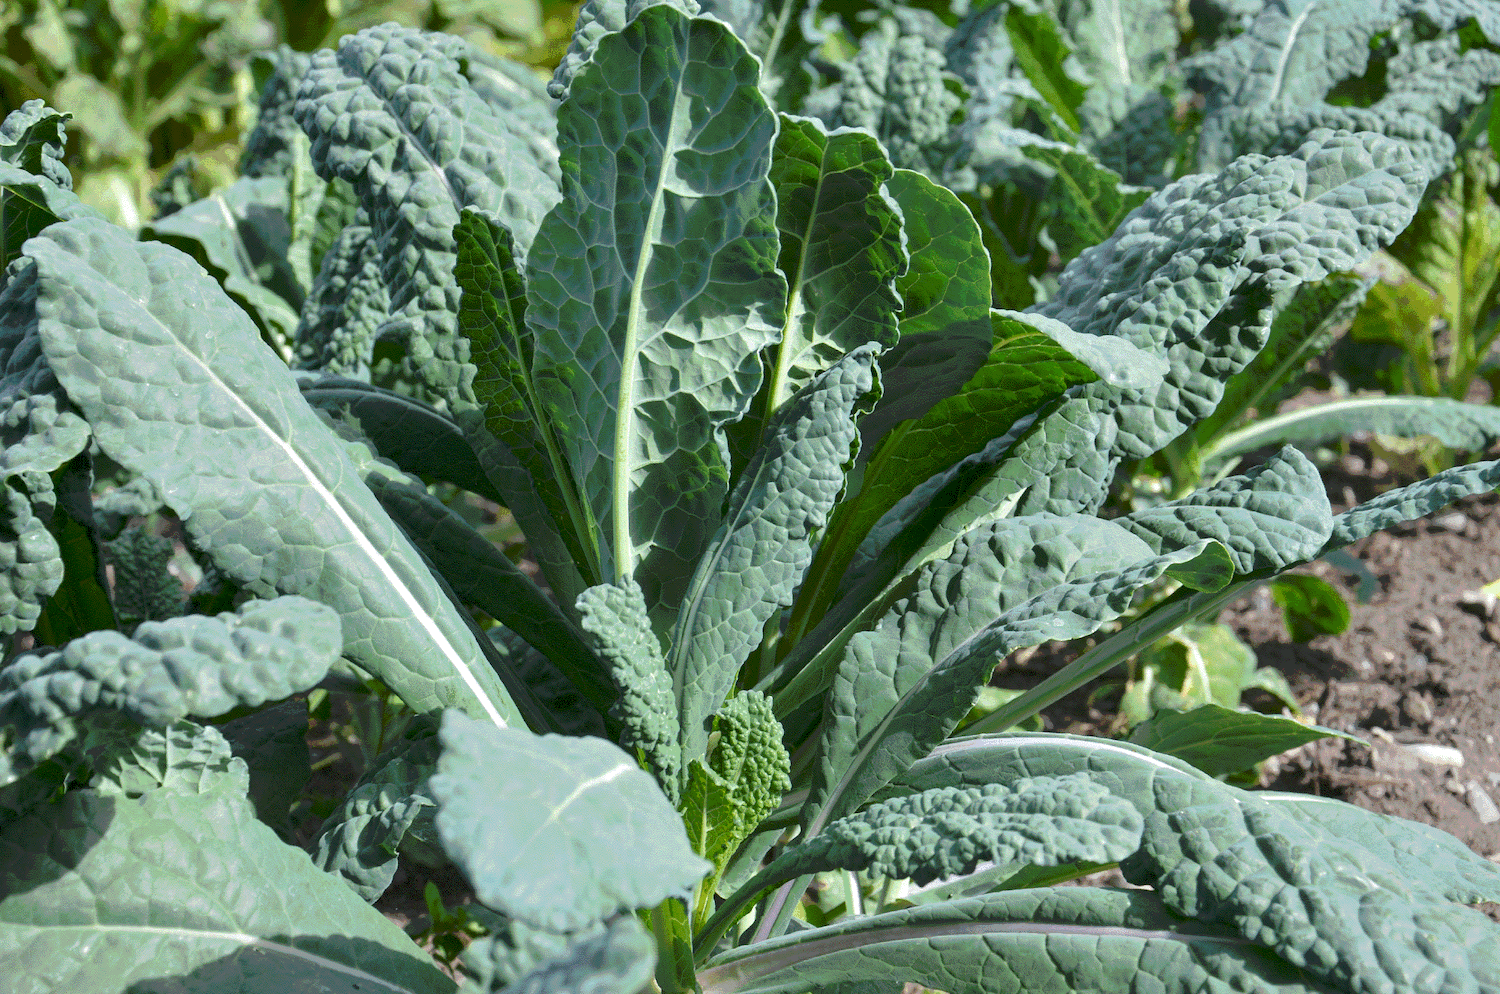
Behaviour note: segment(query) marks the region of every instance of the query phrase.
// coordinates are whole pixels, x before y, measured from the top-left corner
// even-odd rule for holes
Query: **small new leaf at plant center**
[[[1284,574],[1273,579],[1269,584],[1273,598],[1280,607],[1289,632],[1294,642],[1306,642],[1319,635],[1339,635],[1348,628],[1351,618],[1349,605],[1340,592],[1323,578],[1307,574]]]

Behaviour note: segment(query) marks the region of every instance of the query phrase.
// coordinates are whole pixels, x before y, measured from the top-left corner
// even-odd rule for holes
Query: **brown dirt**
[[[1345,633],[1294,643],[1268,590],[1261,588],[1225,609],[1219,618],[1255,649],[1260,665],[1276,667],[1287,676],[1306,715],[1319,724],[1360,736],[1369,746],[1328,738],[1269,761],[1263,768],[1261,786],[1335,797],[1371,810],[1430,824],[1453,834],[1481,855],[1500,861],[1500,608],[1486,618],[1482,607],[1462,603],[1462,595],[1500,578],[1500,493],[1469,498],[1435,515],[1374,535],[1350,548],[1379,583],[1363,604],[1356,600],[1359,579],[1321,562],[1304,568],[1347,592],[1352,621]],[[1336,512],[1400,482],[1367,450],[1333,464],[1324,474]],[[1095,687],[1082,689],[1043,712],[1044,725],[1052,730],[1108,735],[1114,700]],[[1012,657],[997,674],[996,683],[1024,689],[1072,659],[1081,651],[1050,644],[1029,657]]]

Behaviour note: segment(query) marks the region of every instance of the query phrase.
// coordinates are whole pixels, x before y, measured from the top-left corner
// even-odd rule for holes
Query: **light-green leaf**
[[[767,177],[777,122],[757,88],[758,65],[720,21],[688,18],[668,5],[649,6],[623,31],[605,36],[574,78],[558,117],[564,199],[545,219],[529,255],[526,319],[535,337],[534,374],[580,488],[602,530],[606,579],[622,580],[638,572],[654,622],[663,631],[715,526],[728,484],[720,426],[743,415],[761,383],[760,349],[774,341],[785,311],[784,280],[777,271],[773,188]]]
[[[340,612],[347,654],[421,712],[459,705],[502,725],[519,717],[455,606],[364,484],[337,437],[302,400],[291,372],[262,343],[248,317],[187,257],[165,245],[133,242],[123,231],[101,222],[77,220],[26,243],[39,274],[38,313],[46,358],[74,404],[84,412],[102,449],[120,464],[150,479],[220,571],[256,593],[299,593],[325,602]]]
[[[720,711],[714,725],[719,740],[708,760],[694,759],[690,766],[681,809],[693,848],[713,864],[716,878],[722,875],[737,847],[779,806],[783,792],[790,788],[790,761],[782,741],[782,729],[765,697],[752,689],[735,696]]]
[[[1268,758],[1322,738],[1337,737],[1358,741],[1357,737],[1329,728],[1304,724],[1292,718],[1234,710],[1215,703],[1207,703],[1186,712],[1160,711],[1151,719],[1137,726],[1131,740],[1154,751],[1179,757],[1211,775],[1220,776],[1241,772]]]
[[[990,320],[990,261],[978,223],[963,202],[952,192],[914,171],[899,169],[885,182],[885,192],[900,207],[908,266],[895,283],[901,300],[898,343],[881,356],[882,396],[874,411],[860,423],[866,450],[897,422],[922,417],[933,405],[957,391],[983,363],[992,343]]]
[[[616,914],[657,905],[668,897],[684,897],[710,867],[690,849],[680,818],[650,776],[616,746],[597,738],[536,737],[522,730],[496,728],[449,711],[440,731],[443,752],[429,788],[438,802],[437,828],[445,850],[467,875],[481,902],[510,916],[556,931],[576,930]]]

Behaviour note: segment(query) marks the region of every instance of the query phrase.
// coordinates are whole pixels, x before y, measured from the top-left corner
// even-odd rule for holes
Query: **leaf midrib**
[[[679,139],[682,122],[681,107],[685,66],[675,79],[668,139],[664,144],[650,206],[632,279],[620,365],[613,453],[611,509],[613,536],[615,584],[623,586],[633,573],[635,544],[630,533],[630,498],[634,465],[630,451],[636,442],[637,414],[635,407],[636,373],[645,306],[643,289],[649,266],[654,257],[661,224],[668,167],[677,150],[685,146]],[[684,52],[684,61],[690,60],[690,53]]]
[[[105,282],[105,287],[123,295],[163,331],[169,340],[201,370],[207,380],[251,419],[252,426],[283,452],[306,483],[352,537],[355,547],[374,565],[375,571],[395,592],[427,635],[449,661],[484,709],[488,718],[498,727],[508,726],[450,640],[437,626],[430,614],[376,548],[336,496],[313,471],[311,467],[288,441],[280,437],[252,407],[218,375],[216,371],[169,326],[153,312],[145,301],[138,300],[123,289]],[[79,259],[101,282],[103,276],[89,263]],[[299,393],[297,400],[305,405]]]

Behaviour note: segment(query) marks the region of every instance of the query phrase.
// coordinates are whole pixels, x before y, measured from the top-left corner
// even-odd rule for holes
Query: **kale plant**
[[[1040,707],[1268,577],[1500,482],[1500,461],[1459,467],[1334,516],[1315,467],[1295,449],[1154,506],[1108,514],[1110,483],[1124,462],[1149,458],[1213,413],[1302,289],[1359,265],[1408,226],[1431,176],[1429,150],[1383,133],[1315,128],[1277,155],[1251,151],[1152,191],[1062,268],[1050,298],[1028,310],[996,309],[984,230],[959,194],[892,157],[876,132],[773,109],[796,75],[771,51],[758,58],[726,22],[678,3],[590,2],[550,91],[458,39],[386,25],[344,38],[336,51],[280,58],[239,182],[279,190],[244,213],[284,225],[278,259],[306,288],[288,336],[195,255],[244,232],[234,215],[173,244],[136,240],[77,202],[55,169],[62,115],[34,105],[0,129],[5,281],[0,296],[5,531],[0,627],[36,641],[0,667],[0,963],[24,990],[452,991],[456,983],[374,908],[402,852],[453,861],[474,889],[462,978],[466,991],[895,991],[908,981],[948,990],[1500,991],[1500,928],[1469,904],[1500,900],[1500,870],[1441,832],[1322,799],[1236,789],[1217,778],[1317,733],[1282,719],[1206,709],[1133,743],[1015,730]],[[377,680],[419,715],[374,761],[305,852],[277,835],[297,754],[261,746],[301,720],[293,697],[342,672]],[[112,584],[102,566],[106,520],[165,508],[226,593],[211,612],[163,597],[161,548],[117,538]],[[1151,596],[1158,603],[1050,680],[960,730],[995,665],[1018,648],[1095,634]],[[498,498],[523,528],[539,583],[438,499],[442,483]],[[927,65],[907,21],[865,34],[903,65]],[[844,907],[797,911],[810,883],[844,885]],[[1139,890],[1057,886],[1114,866]],[[782,11],[769,44],[810,43]],[[902,880],[926,888],[898,902],[875,897]],[[95,470],[132,479],[96,496]]]

